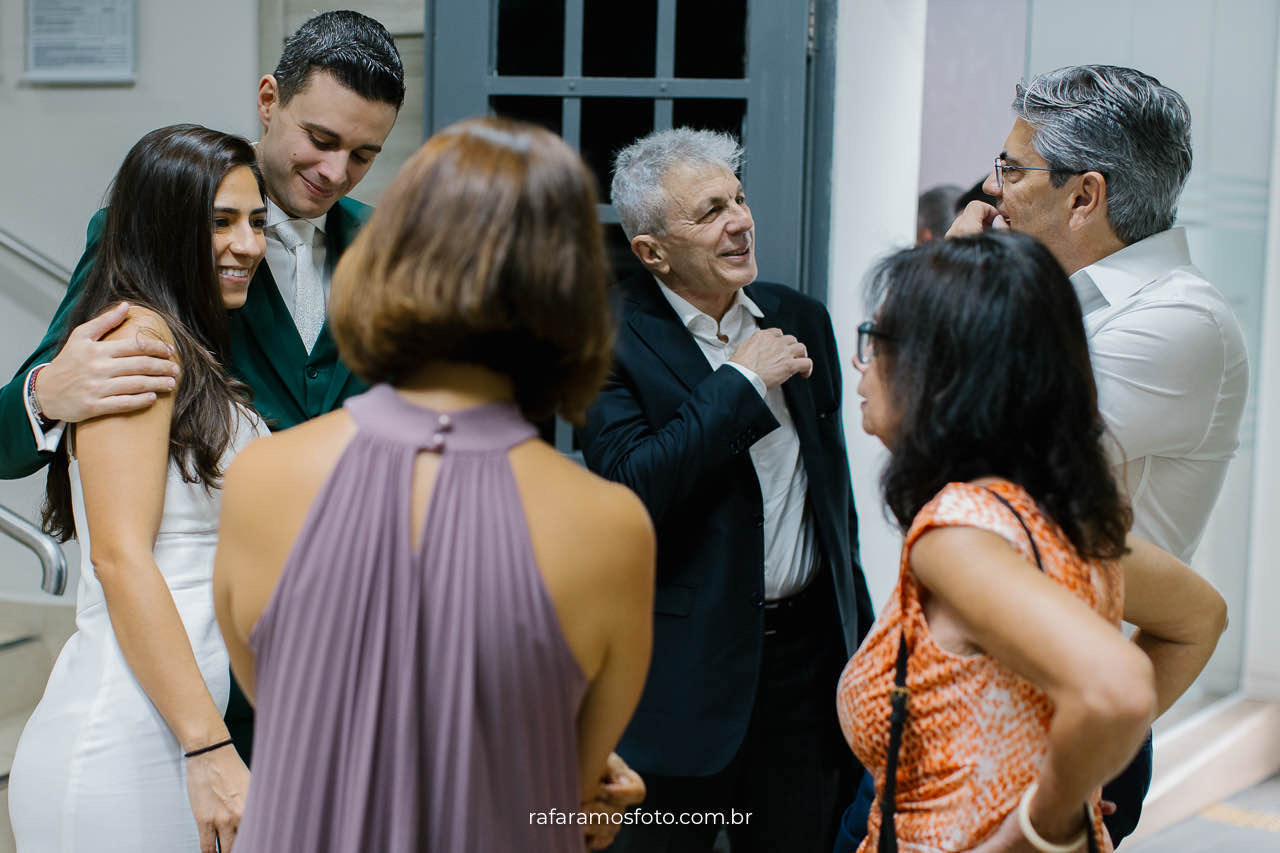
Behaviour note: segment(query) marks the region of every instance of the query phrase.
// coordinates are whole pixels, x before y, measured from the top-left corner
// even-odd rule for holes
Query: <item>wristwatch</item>
[[[40,365],[31,371],[28,377],[26,388],[26,396],[28,408],[34,416],[41,431],[46,433],[58,423],[46,417],[41,408],[36,393],[36,379],[38,374],[46,365]]]

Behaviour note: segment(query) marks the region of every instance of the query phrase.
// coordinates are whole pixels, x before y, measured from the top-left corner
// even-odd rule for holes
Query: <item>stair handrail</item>
[[[41,589],[45,592],[58,597],[65,592],[67,577],[67,565],[65,555],[58,543],[38,527],[22,516],[0,504],[0,531],[34,552],[40,560],[42,571]]]
[[[72,271],[32,245],[6,229],[0,227],[0,246],[9,250],[57,280],[65,286],[69,281],[72,275]]]

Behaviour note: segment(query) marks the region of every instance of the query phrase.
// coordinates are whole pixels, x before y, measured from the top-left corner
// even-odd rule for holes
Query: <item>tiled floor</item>
[[[1198,814],[1164,830],[1156,835],[1132,845],[1122,844],[1120,850],[1124,853],[1280,853],[1280,773],[1268,780],[1204,809]]]

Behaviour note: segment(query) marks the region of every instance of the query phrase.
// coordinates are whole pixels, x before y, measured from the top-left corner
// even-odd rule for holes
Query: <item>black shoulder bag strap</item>
[[[909,652],[905,637],[905,625],[906,613],[904,608],[902,612],[903,620],[896,657],[894,687],[890,690],[891,706],[890,732],[886,764],[884,788],[880,798],[881,824],[876,853],[897,853],[898,847],[894,818],[896,811],[896,780],[902,739],[906,721],[908,692],[906,681]],[[1043,572],[1044,568],[1038,546],[1028,526],[1020,514],[1010,502],[994,490],[984,487],[1013,514],[1026,534],[1038,569]],[[1092,833],[1090,829],[1090,849],[1092,850]]]

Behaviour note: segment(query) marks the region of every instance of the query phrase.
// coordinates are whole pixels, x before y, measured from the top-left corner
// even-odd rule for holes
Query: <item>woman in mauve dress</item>
[[[615,824],[582,825],[578,816],[600,810],[606,761],[638,701],[649,660],[655,545],[649,517],[632,492],[594,476],[541,440],[532,422],[556,414],[578,422],[607,374],[612,340],[602,239],[591,172],[560,138],[531,125],[493,118],[461,122],[433,136],[400,170],[373,216],[334,272],[330,321],[343,361],[374,387],[335,412],[250,445],[228,474],[215,576],[215,603],[237,677],[257,706],[254,773],[236,851],[521,851],[570,853],[607,842]]]

